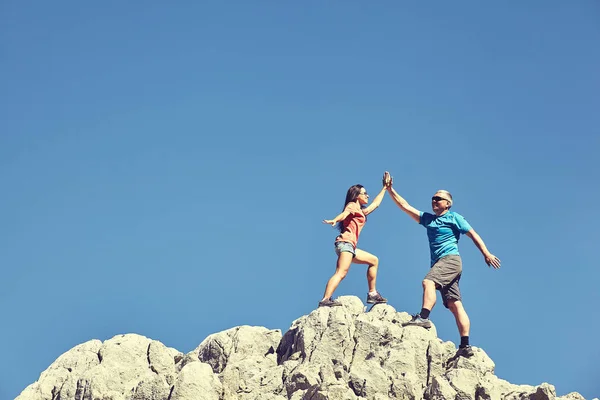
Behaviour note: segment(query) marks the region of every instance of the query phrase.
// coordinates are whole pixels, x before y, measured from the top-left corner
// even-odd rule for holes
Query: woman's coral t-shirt
[[[366,221],[366,217],[363,211],[356,202],[351,202],[346,205],[344,211],[350,212],[343,222],[343,229],[340,235],[336,238],[336,242],[342,241],[351,243],[356,248],[360,233]]]

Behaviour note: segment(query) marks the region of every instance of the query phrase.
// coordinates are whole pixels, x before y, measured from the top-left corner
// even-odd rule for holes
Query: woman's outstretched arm
[[[322,222],[326,224],[328,224],[335,227],[337,223],[344,220],[350,213],[351,212],[346,209],[344,211],[331,220],[323,220]]]
[[[384,186],[379,193],[373,200],[370,205],[363,209],[364,214],[367,215],[374,211],[377,207],[378,208],[382,201],[384,197],[386,190]]]

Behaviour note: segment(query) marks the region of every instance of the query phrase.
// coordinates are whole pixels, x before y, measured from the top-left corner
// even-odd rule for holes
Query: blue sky
[[[136,332],[188,353],[210,334],[244,324],[287,330],[293,320],[314,310],[335,267],[334,230],[320,221],[340,213],[347,188],[359,182],[375,195],[384,170],[392,172],[397,191],[419,210],[430,211],[430,196],[440,187],[454,193],[454,210],[464,215],[504,266],[490,271],[468,237],[460,241],[465,271],[461,283],[465,307],[472,319],[471,343],[484,349],[496,363],[496,375],[513,383],[554,383],[559,396],[577,390],[587,398],[600,396],[599,359],[598,223],[600,131],[600,7],[596,1],[533,1],[436,3],[343,1],[333,2],[148,2],[134,4],[112,1],[97,3],[3,1],[0,5],[0,107],[0,261],[3,277],[0,281],[0,377],[0,398],[14,398],[61,354],[86,340]],[[364,228],[358,246],[380,257],[379,290],[398,311],[419,311],[422,279],[429,266],[426,232],[386,198]],[[367,289],[363,266],[354,266],[335,294],[365,297]],[[458,342],[453,316],[438,303],[431,316],[442,339]]]

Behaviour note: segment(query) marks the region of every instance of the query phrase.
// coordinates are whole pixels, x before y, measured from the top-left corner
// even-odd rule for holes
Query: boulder
[[[412,317],[407,312],[399,312],[387,304],[374,305],[368,312],[361,300],[353,296],[341,296],[342,307],[319,308],[295,320],[286,332],[254,326],[239,326],[208,336],[192,351],[186,354],[143,336],[134,334],[118,335],[106,341],[92,340],[76,346],[59,357],[40,376],[38,380],[23,390],[16,400],[281,400],[288,399],[305,400],[409,399],[420,400],[586,400],[575,391],[559,398],[552,384],[544,383],[536,386],[511,384],[495,375],[495,365],[483,349],[474,347],[474,355],[468,359],[458,355],[453,342],[439,340],[434,326],[430,329],[401,325]]]

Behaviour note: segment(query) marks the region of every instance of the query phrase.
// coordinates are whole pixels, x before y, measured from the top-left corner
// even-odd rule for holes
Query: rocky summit
[[[581,395],[575,392],[557,398],[553,385],[545,383],[535,386],[512,384],[494,375],[495,364],[482,349],[476,348],[474,356],[467,358],[456,356],[457,350],[453,342],[444,342],[437,337],[435,326],[428,330],[418,327],[401,327],[411,316],[384,304],[376,305],[367,313],[361,300],[353,296],[341,296],[342,307],[320,308],[294,321],[286,333],[261,327],[241,326],[210,335],[194,351],[184,354],[157,341],[135,334],[118,335],[106,341],[92,340],[77,346],[62,355],[18,396],[17,400],[210,400],[228,399],[253,400],[348,399],[509,400],[526,399],[530,400],[583,399]]]

